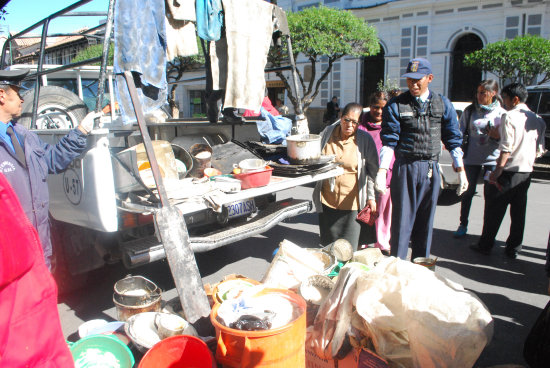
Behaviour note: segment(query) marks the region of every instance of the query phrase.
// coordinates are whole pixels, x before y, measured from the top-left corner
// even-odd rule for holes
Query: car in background
[[[528,93],[528,97],[526,103],[529,108],[534,112],[541,116],[544,120],[546,124],[545,143],[546,149],[550,149],[550,84],[544,85],[531,86],[527,87]]]

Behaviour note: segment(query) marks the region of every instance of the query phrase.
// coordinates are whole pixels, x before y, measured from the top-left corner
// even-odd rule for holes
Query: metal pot
[[[287,143],[287,154],[292,164],[308,164],[317,162],[321,156],[321,135],[308,134],[306,135],[294,135],[286,137]]]

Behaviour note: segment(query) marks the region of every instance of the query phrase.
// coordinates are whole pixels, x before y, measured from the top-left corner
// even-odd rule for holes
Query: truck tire
[[[55,86],[44,86],[40,88],[37,116],[36,129],[74,129],[86,115],[88,111],[87,107],[83,101],[75,94],[67,89]],[[32,112],[35,90],[33,89],[28,91],[23,95],[22,114],[18,122],[26,128],[30,128],[32,119]]]

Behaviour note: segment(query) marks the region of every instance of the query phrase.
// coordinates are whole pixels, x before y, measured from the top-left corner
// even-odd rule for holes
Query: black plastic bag
[[[532,328],[525,341],[523,353],[525,359],[531,368],[545,368],[549,366],[550,358],[550,301],[539,316]]]

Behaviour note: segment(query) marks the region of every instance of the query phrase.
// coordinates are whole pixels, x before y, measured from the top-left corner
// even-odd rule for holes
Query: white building
[[[482,48],[489,43],[526,34],[535,34],[548,38],[550,34],[550,1],[536,0],[381,0],[279,0],[277,4],[287,11],[298,11],[306,7],[322,4],[328,6],[351,10],[377,29],[382,51],[378,56],[366,58],[356,58],[346,57],[337,64],[316,100],[311,106],[319,109],[324,108],[333,95],[338,96],[342,105],[349,102],[359,102],[365,104],[367,96],[375,90],[378,81],[388,79],[400,83],[401,87],[406,87],[405,80],[400,79],[411,57],[424,57],[432,61],[434,80],[431,85],[432,90],[447,95],[454,101],[469,100],[477,83],[483,78],[490,77],[470,68],[465,68],[462,64],[463,54]],[[306,62],[299,59],[298,62],[302,70]]]

